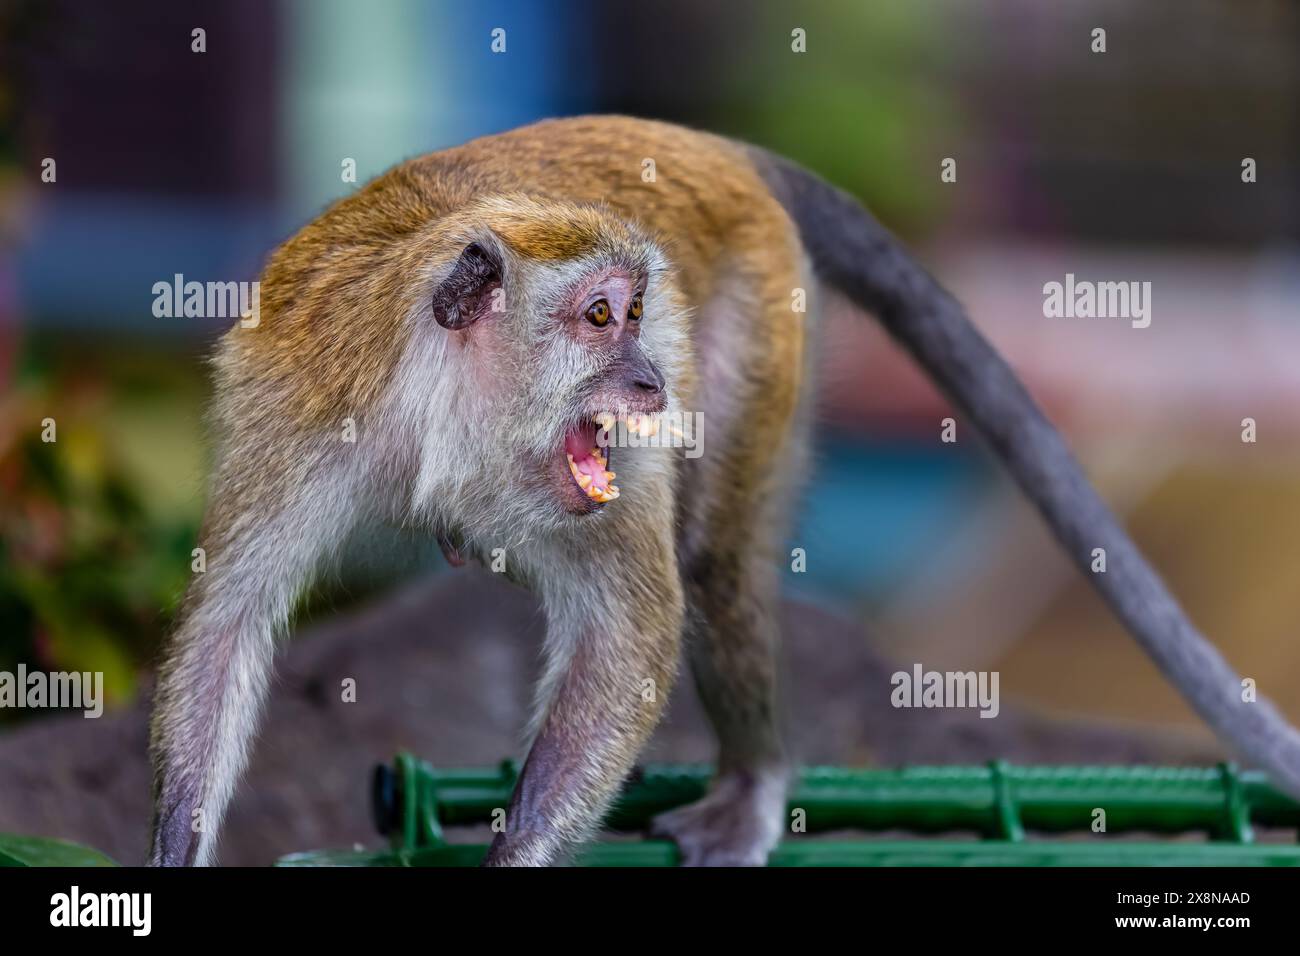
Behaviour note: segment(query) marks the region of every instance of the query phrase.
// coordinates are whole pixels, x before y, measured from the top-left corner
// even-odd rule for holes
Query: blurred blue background
[[[617,111],[675,120],[752,140],[800,160],[858,195],[912,244],[1017,366],[1196,614],[1242,667],[1276,675],[1283,703],[1300,716],[1292,529],[1300,517],[1297,241],[1300,237],[1300,16],[1294,3],[1154,2],[1141,4],[934,0],[818,3],[386,2],[290,0],[191,5],[149,0],[120,5],[60,0],[4,3],[3,262],[0,266],[0,533],[0,657],[107,670],[117,701],[130,699],[184,583],[203,496],[205,352],[227,321],[154,318],[152,285],[178,273],[197,281],[253,280],[270,250],[327,205],[402,159],[550,115]],[[818,468],[790,545],[807,549],[808,571],[787,576],[791,588],[876,622],[881,649],[913,661],[1002,668],[1005,688],[1048,711],[1187,723],[1190,718],[1069,569],[966,431],[955,446],[937,442],[947,405],[875,334],[844,315],[828,322]],[[1065,274],[1155,283],[1153,328],[1043,319],[1042,284]],[[1242,445],[1239,421],[1248,414],[1263,422],[1259,446]],[[33,438],[47,414],[62,423],[56,448]],[[940,182],[940,162],[957,158],[958,182]],[[1241,182],[1242,157],[1258,161],[1258,181]],[[1094,27],[1107,29],[1106,53],[1090,50]],[[806,30],[807,53],[791,50],[791,30]],[[39,177],[45,157],[57,161],[55,182]],[[193,52],[193,29],[205,30],[206,52]],[[356,161],[357,183],[340,176],[347,159]],[[505,52],[491,49],[496,28],[505,30]]]

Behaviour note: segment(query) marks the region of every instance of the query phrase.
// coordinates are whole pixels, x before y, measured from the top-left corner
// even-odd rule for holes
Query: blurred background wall
[[[154,282],[252,280],[271,248],[328,204],[401,159],[548,115],[618,111],[679,121],[752,140],[796,158],[858,195],[909,241],[1019,369],[1194,617],[1239,667],[1300,721],[1300,543],[1300,34],[1300,10],[1293,2],[917,0],[801,4],[662,1],[655,4],[294,0],[202,4],[4,1],[4,74],[0,102],[0,664],[105,670],[114,705],[132,700],[186,580],[203,498],[205,354],[227,321],[153,316]],[[789,587],[869,622],[879,651],[905,664],[1001,670],[1003,692],[1032,709],[1082,720],[1138,721],[1201,731],[1089,591],[959,420],[956,445],[938,441],[947,405],[876,331],[837,313],[827,325],[818,466],[790,546],[807,550],[807,572],[787,576]],[[1078,278],[1153,283],[1153,323],[1043,318],[1043,283]],[[371,582],[359,572],[344,591],[318,598],[319,614],[366,595]],[[437,566],[399,549],[396,570],[415,574]],[[1240,441],[1244,417],[1258,421],[1258,442]],[[39,440],[44,418],[58,422],[57,443]],[[1091,52],[1093,28],[1107,30],[1106,53]],[[957,160],[957,182],[940,181],[943,159]],[[807,53],[791,51],[792,29],[806,30]],[[1242,182],[1243,158],[1256,160],[1257,182]],[[505,28],[506,52],[491,51],[493,29]],[[192,51],[194,28],[205,30],[206,52]],[[44,159],[55,159],[55,181],[42,181]],[[340,176],[351,158],[358,182]]]

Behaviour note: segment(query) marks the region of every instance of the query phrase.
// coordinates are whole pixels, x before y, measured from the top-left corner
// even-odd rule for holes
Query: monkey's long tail
[[[873,312],[983,434],[1074,561],[1162,671],[1182,693],[1197,713],[1244,757],[1264,768],[1281,788],[1300,799],[1300,736],[1265,698],[1244,702],[1241,680],[1216,649],[1199,632],[1089,482],[1064,441],[1008,365],[972,324],[961,307],[855,199],[788,161],[755,148],[754,165],[797,225],[818,276],[862,308]],[[1107,572],[1089,572],[1093,548],[1105,548]]]

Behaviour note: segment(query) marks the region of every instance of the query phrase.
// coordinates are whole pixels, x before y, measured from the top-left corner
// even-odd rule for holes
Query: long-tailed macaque
[[[487,864],[548,864],[593,832],[660,716],[683,650],[718,738],[717,778],[707,797],[656,821],[689,864],[761,864],[781,833],[787,768],[773,707],[778,566],[788,504],[803,471],[809,418],[809,341],[830,292],[878,318],[981,432],[1071,556],[1154,660],[1216,732],[1300,796],[1300,739],[1266,700],[1243,702],[1239,679],[1194,627],[1093,489],[1057,432],[956,303],[856,201],[791,163],[751,146],[667,124],[615,116],[547,121],[405,162],[333,206],[274,252],[262,277],[260,321],[232,328],[215,357],[218,454],[202,536],[208,570],[194,578],[161,671],[152,730],[156,801],[153,864],[209,863],[219,822],[242,770],[272,669],[273,645],[301,591],[360,521],[381,520],[436,535],[452,560],[502,558],[508,576],[539,595],[548,627],[530,751]],[[688,455],[671,440],[636,442],[661,424],[699,420],[700,454]],[[1107,573],[1086,573],[1094,548],[1106,549]]]

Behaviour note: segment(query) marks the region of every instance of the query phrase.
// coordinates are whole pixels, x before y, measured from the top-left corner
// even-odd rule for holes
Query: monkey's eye
[[[631,320],[640,320],[643,312],[643,303],[641,294],[639,293],[632,298],[628,315]]]
[[[603,327],[608,323],[611,313],[608,302],[602,298],[591,305],[586,312],[586,318],[594,325],[598,327]]]

